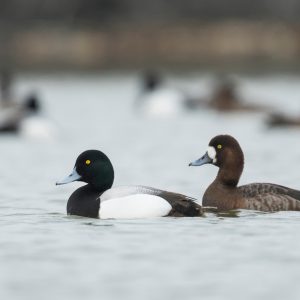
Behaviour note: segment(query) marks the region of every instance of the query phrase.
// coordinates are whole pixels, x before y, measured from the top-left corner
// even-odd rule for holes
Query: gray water
[[[66,216],[65,207],[69,194],[81,184],[76,183],[60,187],[54,185],[55,181],[69,174],[79,153],[90,148],[101,149],[112,159],[116,174],[115,185],[142,184],[179,192],[201,199],[203,193],[216,174],[216,167],[187,168],[188,163],[203,154],[211,137],[220,133],[232,134],[239,140],[245,152],[246,162],[241,184],[257,181],[273,182],[300,189],[299,160],[300,130],[268,130],[264,125],[264,115],[224,115],[207,111],[190,113],[184,112],[180,117],[165,119],[154,119],[142,117],[133,107],[137,91],[136,77],[131,74],[104,74],[106,75],[76,76],[61,75],[45,76],[22,75],[16,84],[17,94],[21,95],[33,88],[38,90],[43,100],[45,114],[56,126],[59,134],[51,140],[40,140],[9,136],[0,136],[0,179],[0,299],[174,299],[300,299],[300,212],[282,212],[269,214],[241,211],[236,217],[209,215],[204,218],[163,218],[140,220],[101,220]],[[246,101],[268,103],[277,109],[295,114],[300,111],[300,76],[274,75],[255,77],[244,76],[240,78],[240,91]],[[209,75],[194,74],[174,79],[170,82],[204,93],[209,85]]]

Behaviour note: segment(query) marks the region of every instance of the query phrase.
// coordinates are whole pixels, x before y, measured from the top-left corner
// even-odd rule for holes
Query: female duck
[[[276,113],[270,115],[267,121],[267,125],[271,128],[278,127],[300,127],[300,117],[290,117],[282,114]]]
[[[279,185],[267,183],[255,183],[237,187],[241,175],[243,170],[244,162],[244,156],[241,148],[238,142],[232,137],[228,135],[220,135],[215,137],[210,141],[208,149],[203,157],[191,163],[190,166],[200,166],[206,164],[212,164],[220,168],[217,177],[207,189],[203,197],[203,206],[211,206],[216,207],[220,211],[236,209],[247,209],[263,211],[300,210],[300,191],[295,190]]]
[[[202,211],[201,206],[194,202],[195,199],[182,195],[149,187],[139,186],[112,188],[114,177],[114,172],[112,164],[106,155],[100,151],[94,150],[88,150],[79,155],[72,173],[65,179],[56,183],[59,185],[75,181],[82,181],[88,184],[77,189],[70,197],[67,204],[67,213],[71,215],[75,215],[87,217],[107,219],[108,218],[140,218],[170,216],[198,216],[202,215]]]

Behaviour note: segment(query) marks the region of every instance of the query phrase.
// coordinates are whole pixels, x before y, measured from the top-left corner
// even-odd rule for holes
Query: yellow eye
[[[217,146],[218,149],[222,149],[222,145],[220,144],[218,145]]]
[[[87,160],[85,161],[86,165],[90,165],[91,161],[89,160]]]

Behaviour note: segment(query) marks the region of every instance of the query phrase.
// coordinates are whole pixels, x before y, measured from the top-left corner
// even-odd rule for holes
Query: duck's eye
[[[86,165],[90,165],[91,161],[90,160],[86,160],[85,163]]]
[[[220,143],[218,146],[217,144],[217,149],[222,149],[222,145]]]

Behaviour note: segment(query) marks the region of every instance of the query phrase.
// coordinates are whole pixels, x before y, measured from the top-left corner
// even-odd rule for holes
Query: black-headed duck
[[[72,174],[65,179],[57,183],[57,185],[69,183],[75,181],[81,181],[87,184],[77,189],[70,197],[67,204],[67,213],[71,215],[76,215],[86,217],[106,219],[111,218],[144,218],[168,216],[176,216],[174,217],[188,216],[192,217],[202,215],[202,208],[192,198],[179,194],[143,186],[127,186],[112,188],[114,177],[114,170],[112,164],[107,156],[99,150],[87,150],[79,155],[76,161]]]
[[[27,96],[23,103],[13,105],[13,106],[3,108],[0,112],[0,133],[18,133],[22,130],[23,122],[30,117],[35,116],[39,113],[40,109],[40,103],[38,98],[35,93],[31,93],[31,94]]]
[[[300,191],[274,184],[268,183],[255,183],[241,186],[237,186],[244,167],[244,156],[240,146],[236,139],[228,135],[218,135],[210,141],[207,152],[199,159],[191,163],[190,166],[200,166],[206,164],[213,164],[219,168],[217,177],[204,193],[202,206],[206,206],[217,207],[218,211],[223,211],[237,209],[246,209],[270,212],[272,211],[291,210],[300,210]]]
[[[188,97],[182,90],[166,85],[163,80],[159,73],[153,72],[147,72],[143,75],[142,80],[142,86],[141,91],[138,96],[136,102],[138,107],[143,114],[152,117],[170,117],[175,116],[179,114],[187,108]]]

